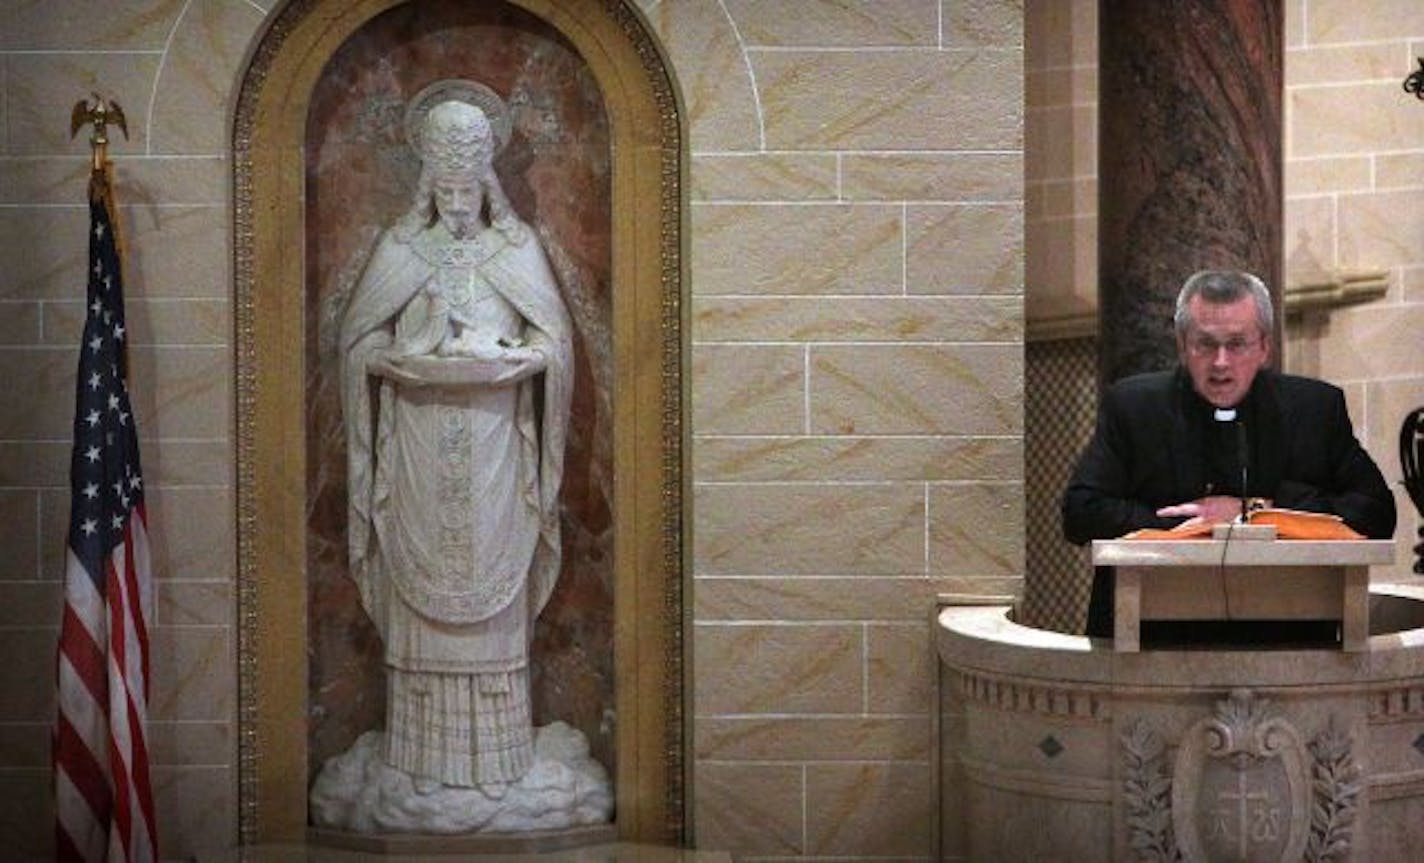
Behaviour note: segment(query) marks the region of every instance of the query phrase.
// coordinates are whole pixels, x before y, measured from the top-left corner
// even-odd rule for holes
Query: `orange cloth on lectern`
[[[1255,525],[1274,525],[1277,530],[1277,538],[1291,540],[1344,540],[1363,539],[1364,537],[1344,523],[1343,519],[1336,515],[1281,508],[1267,508],[1250,512],[1246,522]],[[1133,540],[1174,540],[1211,538],[1214,524],[1189,519],[1173,529],[1144,528],[1126,534],[1123,538]]]

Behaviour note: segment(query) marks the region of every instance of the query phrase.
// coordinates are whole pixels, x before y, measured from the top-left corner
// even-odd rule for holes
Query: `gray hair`
[[[1268,337],[1272,334],[1274,325],[1274,312],[1270,293],[1264,282],[1253,274],[1244,271],[1204,270],[1194,274],[1185,281],[1177,297],[1174,318],[1175,329],[1179,337],[1185,337],[1193,322],[1188,306],[1192,298],[1199,295],[1208,303],[1223,304],[1235,302],[1249,295],[1255,304],[1257,323],[1263,335]]]

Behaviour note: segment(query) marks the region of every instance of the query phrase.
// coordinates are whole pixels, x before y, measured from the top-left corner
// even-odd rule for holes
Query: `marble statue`
[[[491,163],[509,129],[499,96],[475,82],[443,81],[424,89],[407,107],[406,134],[422,165],[411,209],[380,235],[341,317],[338,339],[343,419],[348,450],[349,564],[365,609],[383,638],[387,681],[387,721],[379,739],[352,748],[379,754],[379,768],[407,778],[405,797],[469,788],[497,800],[529,774],[537,759],[529,696],[529,647],[533,622],[552,592],[560,568],[559,495],[573,375],[570,320],[539,239],[512,209]],[[317,785],[336,782],[355,768],[328,765]],[[421,829],[419,819],[398,829]]]

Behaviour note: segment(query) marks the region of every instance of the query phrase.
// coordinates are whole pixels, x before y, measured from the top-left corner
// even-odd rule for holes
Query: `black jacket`
[[[1065,538],[1077,544],[1117,537],[1141,527],[1171,527],[1185,519],[1157,517],[1155,510],[1215,493],[1271,498],[1275,506],[1340,515],[1352,528],[1370,538],[1391,538],[1397,521],[1394,498],[1375,463],[1355,439],[1342,391],[1322,381],[1260,370],[1238,413],[1246,428],[1247,487],[1242,490],[1239,469],[1239,436],[1212,419],[1212,406],[1196,394],[1185,370],[1144,374],[1122,380],[1103,392],[1095,433],[1067,486],[1061,506]],[[1113,629],[1111,568],[1095,569],[1086,626],[1089,636],[1110,637]]]
[[[1064,535],[1075,544],[1116,537],[1140,527],[1171,527],[1183,519],[1156,517],[1155,509],[1196,499],[1210,493],[1241,494],[1238,481],[1223,488],[1212,461],[1219,458],[1220,441],[1213,442],[1212,407],[1196,394],[1184,369],[1128,377],[1108,388],[1102,396],[1096,431],[1067,486],[1062,505]],[[1241,408],[1249,442],[1247,495],[1270,498],[1275,506],[1340,515],[1350,527],[1370,538],[1391,538],[1396,524],[1395,500],[1378,467],[1355,439],[1342,390],[1325,382],[1261,369]]]

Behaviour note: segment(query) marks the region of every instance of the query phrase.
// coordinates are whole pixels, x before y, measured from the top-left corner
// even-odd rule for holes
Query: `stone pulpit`
[[[1250,609],[1252,589],[1275,579],[1281,604],[1316,618],[1338,615],[1347,633],[1342,643],[1318,646],[1193,644],[1190,648],[1123,650],[1112,641],[1029,628],[1015,622],[1012,604],[947,596],[935,621],[940,673],[941,859],[984,861],[1298,861],[1303,860],[1410,861],[1423,846],[1424,762],[1424,587],[1374,585],[1351,572],[1390,560],[1391,553],[1364,541],[1345,548],[1263,541],[1221,560],[1220,542],[1204,540],[1169,550],[1148,542],[1101,552],[1101,562],[1151,569],[1154,562],[1196,571],[1184,607],[1220,611],[1223,570],[1233,611]],[[1149,573],[1134,587],[1143,616],[1162,615],[1157,586]],[[1290,579],[1303,579],[1308,588],[1295,591]],[[1261,556],[1274,548],[1274,564]]]

